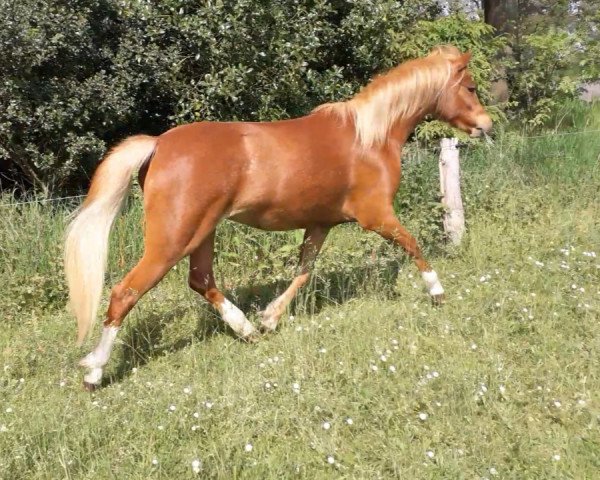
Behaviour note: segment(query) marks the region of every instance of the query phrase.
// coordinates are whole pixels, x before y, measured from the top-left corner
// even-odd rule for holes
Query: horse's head
[[[490,130],[493,122],[479,101],[476,91],[477,88],[468,69],[468,65],[471,58],[471,52],[462,54],[454,47],[438,47],[431,55],[444,55],[450,64],[450,78],[438,99],[435,113],[438,118],[447,122],[453,126],[462,130],[474,137],[478,137]]]

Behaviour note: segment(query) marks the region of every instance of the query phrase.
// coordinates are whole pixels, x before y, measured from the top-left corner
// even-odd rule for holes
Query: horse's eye
[[[469,92],[474,93],[476,93],[477,88],[474,86],[468,86],[467,88]]]

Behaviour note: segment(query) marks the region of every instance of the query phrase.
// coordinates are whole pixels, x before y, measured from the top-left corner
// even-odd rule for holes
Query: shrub
[[[199,120],[270,120],[303,115],[322,102],[347,98],[377,72],[425,52],[435,44],[450,42],[474,51],[473,71],[484,89],[491,70],[489,62],[496,44],[491,40],[488,27],[459,15],[435,21],[441,11],[437,1],[403,2],[388,0],[334,1],[315,0],[217,1],[190,3],[179,0],[140,2],[136,0],[26,0],[19,2],[0,0],[0,5],[5,13],[0,21],[0,44],[6,60],[0,64],[0,158],[26,183],[45,193],[77,190],[86,186],[91,170],[107,146],[133,133],[158,133],[175,124]],[[434,125],[422,130],[427,138],[441,130]]]

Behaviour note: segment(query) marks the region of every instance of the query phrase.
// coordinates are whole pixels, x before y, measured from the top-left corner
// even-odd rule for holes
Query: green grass
[[[253,346],[235,341],[214,313],[187,288],[185,261],[139,303],[127,320],[106,373],[106,387],[92,395],[83,392],[76,361],[92,347],[93,341],[80,350],[74,346],[75,321],[64,311],[64,287],[60,271],[60,242],[68,209],[33,204],[5,209],[0,234],[3,327],[0,334],[0,477],[5,479],[112,478],[388,479],[455,478],[596,478],[600,467],[600,322],[600,173],[598,167],[599,133],[531,138],[506,131],[492,147],[476,146],[462,152],[468,234],[460,248],[452,249],[436,241],[437,218],[433,218],[437,165],[431,157],[409,165],[398,204],[402,207],[422,199],[422,204],[399,214],[421,240],[447,291],[447,304],[432,308],[414,266],[377,238],[351,226],[337,228],[327,242],[310,287],[301,293],[278,333]],[[219,234],[218,280],[251,317],[285,286],[294,265],[298,233],[268,234],[225,224]],[[141,246],[139,205],[134,202],[114,233],[108,284],[117,281],[138,256]],[[590,130],[597,111],[582,117]],[[191,469],[195,458],[202,462],[199,475]]]

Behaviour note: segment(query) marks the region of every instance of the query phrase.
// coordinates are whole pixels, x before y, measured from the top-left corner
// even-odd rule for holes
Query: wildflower
[[[561,458],[562,457],[558,454],[554,454],[552,458],[553,461],[559,461]]]
[[[191,463],[192,468],[193,472],[197,474],[198,473],[201,471],[202,463],[200,460],[196,459],[194,459]]]
[[[372,363],[371,368],[371,370],[375,372],[379,370],[378,369],[377,365],[373,365]]]
[[[248,443],[247,443],[244,448],[247,453],[248,451],[248,453],[252,451],[253,449],[253,448],[252,444]]]
[[[295,393],[299,393],[300,389],[300,384],[296,382],[292,384],[292,388],[294,392]]]
[[[191,394],[191,389],[190,387],[186,387],[183,389],[183,393],[187,394]]]
[[[490,474],[492,475],[496,475],[498,474],[497,470],[493,467],[492,466],[489,470]]]
[[[194,412],[193,415],[194,418],[199,418],[199,416],[200,416],[198,412]]]
[[[346,420],[346,424],[351,425],[353,424],[353,419],[349,417]]]
[[[424,421],[427,420],[428,416],[428,414],[427,413],[421,412],[418,416],[420,420]]]
[[[432,450],[427,450],[425,453],[427,457],[431,459],[434,458],[435,454]]]
[[[388,368],[388,369],[391,373],[395,373],[396,371],[396,367],[394,365],[390,365]]]
[[[331,428],[331,424],[329,422],[325,421],[324,423],[323,421],[322,428],[325,430],[329,430]]]
[[[380,357],[380,359],[382,362],[386,362],[387,361],[387,357],[386,356],[382,354]]]
[[[327,352],[326,348],[323,347],[319,349],[319,353],[322,353],[323,354]]]
[[[328,455],[326,459],[328,464],[333,465],[335,463],[335,459],[332,455]]]
[[[168,409],[170,412],[174,412],[176,410],[176,406],[174,405],[170,405],[168,408]]]
[[[152,465],[156,466],[160,463],[159,462],[157,458],[153,458],[151,462],[152,464]]]

